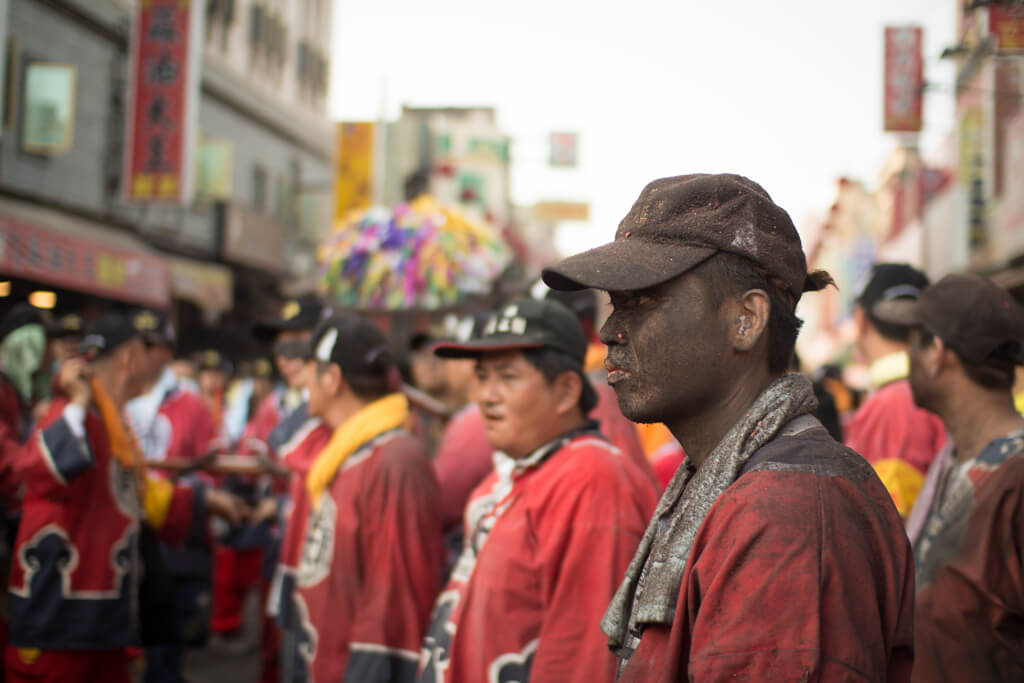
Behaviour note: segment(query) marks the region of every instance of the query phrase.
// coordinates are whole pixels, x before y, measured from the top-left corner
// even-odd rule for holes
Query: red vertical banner
[[[199,58],[202,12],[201,4],[190,0],[139,0],[133,18],[126,140],[123,191],[128,201],[186,203],[191,200],[192,168],[195,123],[198,107]]]
[[[1019,53],[1024,52],[1024,6],[1018,5],[1014,6],[1007,3],[1006,7],[993,5],[988,7],[989,19],[989,34],[995,39],[1000,53]]]
[[[884,130],[896,132],[919,132],[922,126],[923,54],[923,31],[919,26],[885,27],[884,92]]]

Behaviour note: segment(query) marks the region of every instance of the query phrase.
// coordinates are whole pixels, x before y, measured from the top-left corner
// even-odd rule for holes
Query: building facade
[[[335,133],[326,111],[332,1],[323,0],[192,0],[191,9],[200,13],[194,140],[184,156],[194,190],[180,202],[128,201],[125,195],[127,124],[132,114],[132,31],[135,0],[0,0],[6,19],[5,58],[0,157],[0,278],[13,280],[11,301],[26,287],[47,286],[58,290],[57,308],[80,308],[100,305],[145,304],[173,311],[181,325],[197,335],[216,329],[233,329],[241,336],[252,318],[273,307],[282,283],[308,277],[314,265],[314,247],[329,227]],[[212,340],[225,346],[245,339]]]

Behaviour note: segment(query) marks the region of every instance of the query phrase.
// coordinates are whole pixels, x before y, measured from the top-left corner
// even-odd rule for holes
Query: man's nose
[[[608,346],[619,344],[624,344],[626,341],[626,334],[614,311],[604,323],[599,332],[599,340],[603,343]]]

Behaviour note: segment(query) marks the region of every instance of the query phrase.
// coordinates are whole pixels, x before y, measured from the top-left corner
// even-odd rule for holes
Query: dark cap
[[[554,289],[567,290],[589,288],[613,291],[629,291],[649,288],[667,281],[695,267],[719,251],[731,253],[750,259],[781,280],[796,300],[805,291],[817,291],[832,281],[826,274],[819,272],[809,276],[800,238],[787,212],[775,204],[763,187],[746,178],[730,174],[694,174],[655,180],[646,186],[629,212],[619,225],[613,242],[571,257],[543,270],[543,280]]]
[[[131,323],[148,344],[169,346],[173,348],[175,344],[175,333],[168,317],[161,312],[151,309],[140,309],[131,315]]]
[[[27,325],[34,324],[45,325],[45,318],[41,310],[27,303],[19,302],[12,307],[0,320],[0,341],[15,330]]]
[[[59,317],[53,320],[47,327],[47,335],[52,338],[63,338],[81,336],[85,326],[84,321],[80,315],[76,313],[70,313]]]
[[[488,319],[481,330],[470,339],[465,341],[441,342],[434,347],[435,355],[448,358],[476,358],[483,352],[548,347],[563,351],[582,365],[587,350],[588,342],[578,319],[565,305],[553,300],[519,299],[508,303]]]
[[[320,320],[323,309],[321,302],[311,293],[288,301],[282,306],[278,315],[258,322],[254,327],[255,335],[264,339],[268,339],[283,331],[300,330],[311,330],[315,328]]]
[[[939,337],[965,361],[977,365],[1024,365],[1024,311],[1009,293],[987,278],[974,274],[955,274],[947,276],[924,290],[918,299],[895,299],[877,302],[871,310],[883,322],[913,327],[923,327]]]
[[[141,333],[133,326],[129,317],[118,313],[107,313],[85,326],[80,348],[81,352],[92,359],[104,356],[123,344],[133,339],[141,337]]]
[[[339,366],[343,375],[366,377],[386,377],[390,372],[393,365],[393,358],[386,336],[374,323],[360,315],[349,312],[338,312],[323,320],[317,327],[310,341],[309,349],[311,359],[325,363],[333,363]]]
[[[221,352],[215,349],[207,349],[199,351],[195,354],[194,359],[197,367],[197,371],[219,371],[230,374],[232,370],[232,365],[229,359]]]
[[[258,378],[272,379],[274,376],[274,368],[273,363],[267,358],[261,357],[252,360],[248,365],[246,374],[251,377]]]
[[[889,263],[880,263],[873,266],[869,280],[855,302],[873,314],[873,308],[878,302],[899,299],[917,299],[930,284],[927,276],[922,272],[907,264]]]

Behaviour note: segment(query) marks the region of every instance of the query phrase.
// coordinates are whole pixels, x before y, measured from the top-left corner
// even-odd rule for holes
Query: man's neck
[[[162,379],[166,370],[166,366],[163,366],[146,384],[142,393],[147,394],[153,390]]]
[[[890,340],[882,336],[874,331],[870,331],[866,336],[861,345],[869,364],[889,355],[907,351],[907,345],[904,343]]]
[[[756,400],[775,378],[765,368],[762,372],[751,371],[746,374],[740,373],[736,374],[744,380],[737,383],[727,395],[712,408],[695,417],[687,416],[666,424],[675,437],[683,447],[688,459],[695,467],[699,467]]]
[[[123,381],[121,381],[116,377],[116,373],[109,371],[101,371],[96,374],[96,379],[100,385],[104,389],[108,396],[119,411],[123,410],[128,397],[126,394],[126,388]]]
[[[553,424],[550,430],[546,431],[539,441],[525,452],[516,454],[508,453],[505,454],[516,460],[521,460],[530,456],[546,445],[572,431],[580,429],[587,423],[585,419],[580,413],[575,413]]]
[[[1015,411],[1011,394],[1007,390],[996,391],[969,388],[955,392],[959,399],[937,411],[952,436],[957,461],[963,462],[974,459],[991,442],[1013,432],[1024,428],[1024,419]]]
[[[339,428],[353,416],[366,407],[367,403],[360,400],[351,395],[347,395],[336,399],[328,406],[323,415],[323,420],[334,432]]]

